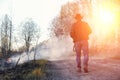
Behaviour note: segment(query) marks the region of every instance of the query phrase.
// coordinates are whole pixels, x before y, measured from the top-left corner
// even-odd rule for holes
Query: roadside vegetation
[[[0,78],[3,80],[40,80],[45,77],[47,76],[47,67],[45,67],[49,64],[46,64],[50,61],[44,60],[39,60],[35,61],[32,61],[22,64],[16,66],[16,67],[9,69],[8,69],[4,71],[0,71]]]

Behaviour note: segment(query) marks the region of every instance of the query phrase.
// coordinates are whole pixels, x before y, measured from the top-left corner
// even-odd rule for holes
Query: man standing
[[[70,35],[73,40],[74,44],[73,50],[74,49],[76,53],[76,57],[77,67],[78,71],[81,72],[81,50],[83,52],[84,58],[83,62],[84,64],[84,72],[86,72],[87,74],[88,70],[88,58],[89,60],[88,53],[89,53],[88,48],[88,41],[89,37],[88,37],[91,32],[92,32],[90,27],[89,26],[86,22],[82,21],[82,16],[80,14],[76,14],[75,18],[76,20],[76,22],[72,25]]]

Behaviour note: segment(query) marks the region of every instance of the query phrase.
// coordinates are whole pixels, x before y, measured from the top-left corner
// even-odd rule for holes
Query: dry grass
[[[39,60],[35,61],[31,61],[17,66],[15,68],[9,69],[5,71],[0,71],[0,76],[1,80],[39,80],[45,77],[46,76],[46,72],[47,68],[46,70],[47,67],[44,67],[47,65],[48,61],[46,60]]]

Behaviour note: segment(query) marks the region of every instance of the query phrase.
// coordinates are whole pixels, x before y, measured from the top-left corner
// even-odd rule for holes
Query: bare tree
[[[9,52],[9,55],[11,51],[11,47],[12,33],[12,21],[10,17],[11,16],[9,16],[6,14],[3,19],[2,21],[1,28],[1,50],[4,57],[8,55]]]
[[[60,15],[59,15],[53,19],[52,24],[52,30],[55,35],[55,36],[59,37],[61,35],[68,35],[69,34],[70,28],[71,26],[74,21],[73,17],[74,17],[75,14],[79,12],[79,4],[76,2],[68,2],[68,3],[62,6],[61,8]]]
[[[25,42],[26,50],[28,57],[28,61],[29,59],[29,54],[28,56],[29,49],[31,45],[31,43],[35,36],[37,32],[37,26],[35,22],[31,19],[29,19],[24,23],[22,25],[22,35]]]

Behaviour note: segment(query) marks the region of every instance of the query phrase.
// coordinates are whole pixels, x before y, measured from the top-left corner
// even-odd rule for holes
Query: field
[[[1,80],[120,80],[120,60],[118,59],[102,59],[90,58],[89,63],[89,71],[88,73],[84,73],[83,71],[80,73],[76,71],[76,64],[74,56],[73,58],[64,60],[55,60],[51,61],[43,60],[31,61],[17,66],[13,68],[9,69],[5,71],[0,71],[0,74]]]

